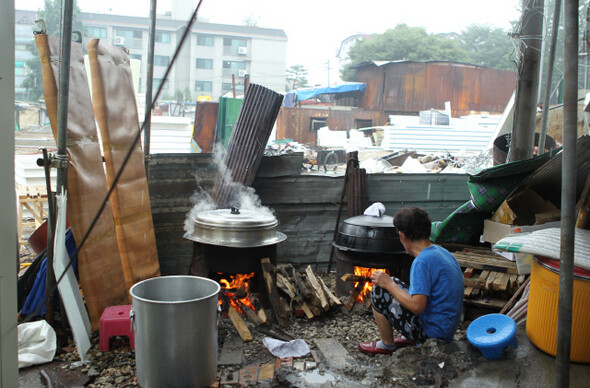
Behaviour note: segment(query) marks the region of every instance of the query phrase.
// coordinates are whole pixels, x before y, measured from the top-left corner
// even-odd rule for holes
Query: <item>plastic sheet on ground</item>
[[[17,328],[18,334],[18,365],[19,369],[33,365],[51,362],[55,354],[57,346],[56,335],[52,327],[44,320],[19,324]]]
[[[298,339],[286,342],[268,337],[264,337],[262,341],[264,346],[276,357],[282,358],[293,357],[302,357],[310,353],[310,349],[306,342],[302,339]]]

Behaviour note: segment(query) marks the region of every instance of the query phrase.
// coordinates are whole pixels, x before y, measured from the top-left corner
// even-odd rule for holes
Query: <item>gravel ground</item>
[[[333,308],[323,316],[310,320],[304,317],[291,317],[284,331],[296,338],[304,339],[312,350],[317,350],[313,339],[322,338],[332,338],[340,342],[354,360],[348,368],[334,369],[324,357],[331,357],[317,352],[320,361],[315,368],[302,371],[291,368],[281,368],[270,385],[280,387],[334,386],[345,387],[369,386],[374,387],[395,387],[446,386],[458,375],[483,361],[483,357],[464,339],[464,330],[459,330],[453,343],[447,344],[431,339],[421,346],[400,349],[391,356],[371,356],[361,353],[357,347],[359,342],[378,339],[378,332],[370,312],[364,305],[358,304],[350,312],[343,308]],[[93,387],[131,387],[138,386],[135,368],[135,351],[130,349],[126,338],[115,337],[111,339],[111,349],[107,352],[99,352],[98,347],[98,332],[92,337],[92,347],[87,356],[88,360],[85,364],[81,363],[72,341],[57,355],[53,364],[58,364],[63,373],[77,373],[86,381],[82,386]],[[249,324],[254,340],[243,345],[243,361],[241,365],[218,367],[221,376],[253,364],[275,363],[275,358],[261,345],[265,334]],[[227,339],[236,336],[236,332],[228,318],[222,318],[218,327],[219,351]],[[335,274],[319,274],[333,289]],[[296,361],[314,362],[313,356],[309,355]],[[328,380],[318,386],[311,377]],[[54,386],[59,387],[59,377],[54,377]]]

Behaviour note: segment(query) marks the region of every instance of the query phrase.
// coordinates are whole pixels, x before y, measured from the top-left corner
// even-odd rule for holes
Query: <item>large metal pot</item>
[[[247,248],[271,245],[280,243],[286,239],[286,235],[277,231],[278,221],[272,214],[266,212],[234,208],[229,209],[219,209],[206,211],[199,213],[193,220],[194,230],[191,234],[187,233],[184,237],[193,241],[205,244],[241,248]]]
[[[135,338],[135,352],[138,383],[143,388],[175,387],[198,387],[209,386],[215,379],[217,372],[217,310],[220,285],[211,279],[193,276],[167,276],[148,279],[140,282],[131,287],[130,292],[132,299],[132,322]]]
[[[405,249],[401,243],[396,229],[393,224],[393,217],[385,215],[377,217],[362,215],[346,219],[340,227],[335,241],[333,245],[343,251],[347,251],[367,253],[390,253],[388,254],[404,253]]]

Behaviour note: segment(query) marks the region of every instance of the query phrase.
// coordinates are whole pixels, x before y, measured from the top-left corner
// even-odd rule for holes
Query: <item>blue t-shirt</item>
[[[410,284],[409,291],[410,295],[420,294],[428,296],[426,309],[419,316],[424,332],[431,338],[436,338],[451,342],[460,322],[463,301],[464,283],[461,269],[453,255],[440,246],[433,245],[422,250],[412,263],[410,274]]]

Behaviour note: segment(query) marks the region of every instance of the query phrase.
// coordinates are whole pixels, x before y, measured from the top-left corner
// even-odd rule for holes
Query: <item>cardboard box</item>
[[[542,229],[554,227],[560,227],[560,221],[550,222],[540,225],[521,226],[513,225],[508,225],[490,220],[484,220],[484,226],[482,240],[493,244],[503,238],[516,233],[526,233]]]
[[[555,205],[539,196],[534,190],[526,188],[520,191],[503,202],[491,218],[491,220],[500,223],[510,225],[534,225],[537,221],[535,215],[543,213],[550,213],[555,214],[560,211]]]

